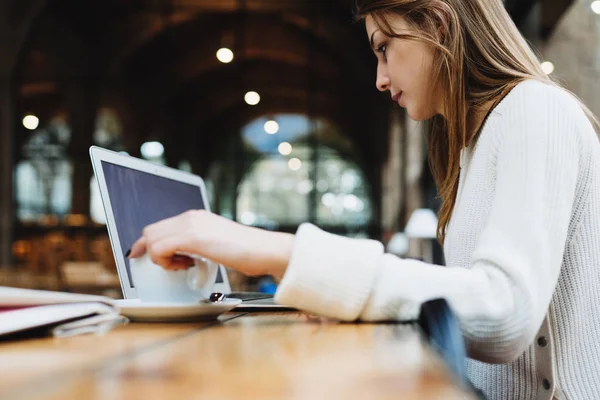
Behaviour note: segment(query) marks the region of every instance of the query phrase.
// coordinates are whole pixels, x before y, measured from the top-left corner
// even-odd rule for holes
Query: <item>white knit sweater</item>
[[[461,320],[470,358],[468,367],[471,380],[491,399],[552,399],[587,400],[600,399],[600,146],[595,132],[575,99],[563,90],[535,81],[526,81],[514,88],[491,113],[476,144],[463,152],[458,195],[445,244],[446,268],[384,254],[381,242],[335,236],[306,223],[299,228],[290,263],[276,295],[278,302],[342,320],[402,320],[416,318],[421,302],[440,297],[448,299]]]

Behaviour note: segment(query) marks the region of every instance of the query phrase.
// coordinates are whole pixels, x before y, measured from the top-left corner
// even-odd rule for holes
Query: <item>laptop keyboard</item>
[[[259,300],[266,299],[272,299],[274,295],[264,293],[256,292],[233,292],[227,295],[228,298],[235,298],[240,299],[243,301]]]

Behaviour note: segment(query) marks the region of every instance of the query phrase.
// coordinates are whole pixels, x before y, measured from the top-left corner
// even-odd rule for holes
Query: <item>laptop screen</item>
[[[205,209],[200,188],[196,186],[122,166],[102,161],[102,167],[115,220],[121,248],[126,253],[141,235],[144,227],[167,218],[175,216],[192,209]],[[131,276],[129,261],[123,253],[130,288],[135,288]],[[219,268],[216,283],[222,283],[223,279]]]

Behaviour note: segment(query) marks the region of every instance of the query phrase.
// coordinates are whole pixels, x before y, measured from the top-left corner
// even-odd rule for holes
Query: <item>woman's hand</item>
[[[193,264],[193,260],[181,254],[197,255],[249,275],[264,275],[268,274],[281,277],[287,267],[294,242],[294,235],[267,231],[242,225],[203,210],[189,211],[177,216],[155,223],[144,228],[142,237],[133,245],[129,258],[136,258],[148,252],[153,262],[167,269],[175,269],[186,268]]]

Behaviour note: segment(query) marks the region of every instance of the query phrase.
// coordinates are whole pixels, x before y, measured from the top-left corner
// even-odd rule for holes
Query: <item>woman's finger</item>
[[[140,257],[146,253],[146,238],[142,236],[137,240],[131,248],[128,255],[126,255],[127,257],[131,259]]]
[[[191,258],[186,256],[180,255],[174,255],[171,259],[170,264],[164,268],[172,270],[183,269],[185,269],[189,268],[195,265],[194,260]]]
[[[143,231],[143,236],[145,236],[149,242],[157,241],[175,235],[184,230],[189,226],[191,220],[197,216],[197,211],[192,210],[157,222],[147,226]]]
[[[150,246],[151,244],[176,235],[186,230],[185,228],[189,223],[189,219],[194,218],[197,212],[190,211],[165,219],[149,225],[143,229],[141,237],[132,247],[128,258],[136,258],[142,256],[147,251],[146,247]]]
[[[184,245],[186,238],[181,234],[173,236],[167,237],[148,244],[147,251],[153,263],[161,266],[167,269],[186,267],[193,265],[193,260],[189,257],[183,256],[177,253],[186,252]]]

